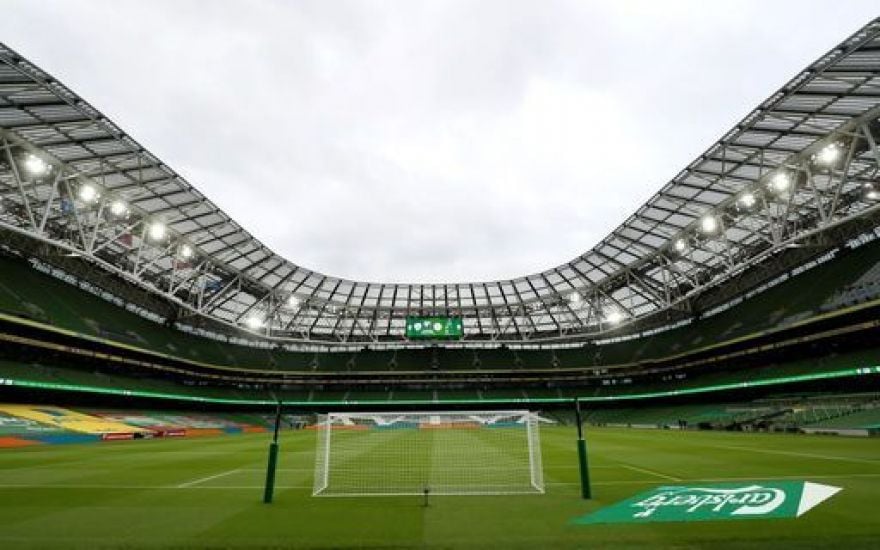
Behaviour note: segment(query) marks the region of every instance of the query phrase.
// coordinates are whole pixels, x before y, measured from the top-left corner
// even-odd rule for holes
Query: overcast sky
[[[372,281],[442,282],[516,277],[560,264],[589,249],[759,103],[799,71],[879,13],[877,1],[753,1],[639,2],[487,1],[246,1],[2,0],[0,39],[63,81],[187,179],[264,243],[296,263],[333,275]]]

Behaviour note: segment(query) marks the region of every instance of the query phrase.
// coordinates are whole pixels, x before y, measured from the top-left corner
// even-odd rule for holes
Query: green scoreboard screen
[[[406,337],[413,339],[456,339],[463,337],[463,325],[461,317],[417,317],[411,316],[406,318]]]

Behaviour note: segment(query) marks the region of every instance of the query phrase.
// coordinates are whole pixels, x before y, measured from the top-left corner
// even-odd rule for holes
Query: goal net
[[[481,411],[465,412],[331,413],[319,416],[316,426],[317,444],[313,495],[342,496],[422,495],[426,492],[432,495],[478,495],[544,493],[544,488],[537,416],[527,411]]]

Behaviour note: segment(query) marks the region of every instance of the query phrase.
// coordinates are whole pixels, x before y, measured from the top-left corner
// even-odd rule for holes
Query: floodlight
[[[99,198],[100,194],[95,186],[89,184],[85,184],[80,186],[78,191],[78,195],[81,200],[87,203],[93,202]]]
[[[718,230],[719,222],[718,218],[715,216],[710,214],[703,217],[700,221],[700,227],[703,233],[713,233]]]
[[[128,212],[128,205],[124,201],[120,200],[116,200],[111,203],[110,208],[110,212],[115,216],[120,217],[124,217]]]
[[[865,199],[873,201],[880,200],[880,192],[875,185],[870,183],[863,184],[863,194]]]
[[[178,250],[179,256],[184,259],[188,259],[192,257],[194,253],[193,249],[190,245],[186,244],[181,244]]]
[[[687,242],[684,238],[679,238],[674,242],[673,246],[676,252],[681,253],[685,252],[687,248]]]
[[[756,204],[757,200],[754,194],[750,192],[747,192],[740,196],[738,201],[741,207],[748,209],[752,208]]]
[[[149,238],[155,241],[160,241],[164,239],[167,234],[167,230],[164,224],[160,222],[153,222],[149,224],[147,231]]]
[[[294,295],[290,295],[288,299],[288,304],[290,308],[295,309],[299,309],[301,303],[300,299],[296,296]]]
[[[24,167],[31,175],[38,176],[44,175],[49,172],[50,167],[48,163],[38,156],[33,154],[28,154],[25,158],[24,163]]]
[[[841,148],[839,143],[831,143],[818,152],[815,157],[818,162],[825,165],[832,165],[841,157]]]
[[[790,187],[792,182],[790,176],[785,172],[777,172],[772,178],[770,184],[771,189],[775,192],[781,194],[787,191]]]
[[[569,303],[572,307],[576,307],[580,304],[582,300],[582,296],[577,292],[574,292],[569,295],[568,299]]]
[[[249,329],[254,330],[258,330],[264,326],[264,320],[258,316],[252,315],[245,319],[244,323]]]
[[[605,318],[605,322],[611,325],[616,325],[623,321],[625,317],[624,313],[617,309],[611,309],[607,314]]]

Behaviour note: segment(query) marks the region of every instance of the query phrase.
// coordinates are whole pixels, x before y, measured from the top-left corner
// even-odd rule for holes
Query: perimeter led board
[[[411,316],[406,318],[406,337],[412,339],[456,339],[463,337],[463,325],[461,317],[417,317]]]

